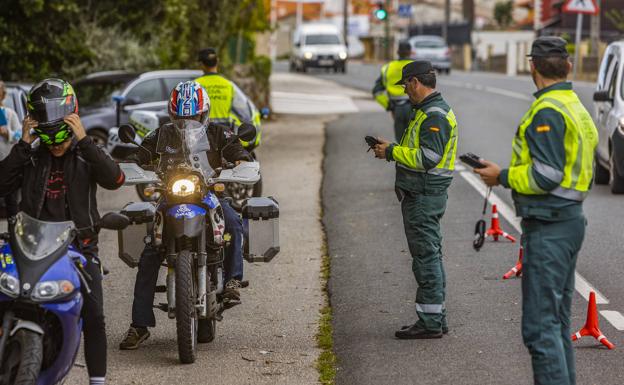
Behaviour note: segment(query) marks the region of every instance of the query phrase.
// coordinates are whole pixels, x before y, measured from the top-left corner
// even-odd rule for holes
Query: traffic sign
[[[398,12],[399,17],[404,18],[410,18],[412,14],[412,4],[399,4],[398,8]]]
[[[577,13],[590,14],[595,15],[599,13],[599,8],[595,0],[568,0],[562,9],[563,12],[572,13]]]

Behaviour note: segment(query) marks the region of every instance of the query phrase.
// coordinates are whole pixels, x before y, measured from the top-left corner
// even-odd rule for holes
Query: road
[[[363,141],[365,135],[376,134],[391,138],[391,119],[381,109],[344,116],[326,127],[323,197],[324,219],[332,262],[331,301],[334,312],[335,348],[339,362],[337,384],[531,384],[530,358],[521,341],[520,326],[521,313],[520,279],[504,281],[500,278],[517,261],[518,245],[505,242],[488,242],[478,254],[471,247],[475,220],[479,219],[483,198],[470,172],[458,172],[450,189],[448,208],[443,220],[444,252],[448,281],[447,305],[451,332],[441,340],[421,341],[400,341],[393,338],[395,329],[414,321],[415,286],[399,208],[393,188],[394,172],[392,165],[372,158]],[[529,78],[511,78],[490,74],[457,73],[439,79],[439,88],[456,113],[460,131],[459,152],[471,151],[502,164],[509,163],[512,138],[520,118],[530,103],[533,88]],[[618,317],[624,312],[624,289],[622,285],[624,245],[621,230],[624,226],[624,208],[620,197],[611,195],[606,186],[595,186],[585,205],[589,226],[577,270],[584,280],[578,280],[573,306],[573,330],[584,325],[587,303],[585,296],[592,287],[598,290],[604,300],[599,306],[602,332],[618,347],[624,346],[623,325]],[[620,368],[624,355],[621,349],[609,351],[600,347],[590,338],[576,343],[578,384],[624,384],[624,371]],[[362,90],[370,90],[379,66],[351,64],[347,75],[309,74]],[[509,192],[497,187],[495,193],[504,212],[502,226],[517,237],[517,221],[510,213],[511,200]],[[591,84],[578,84],[576,88],[591,112]]]

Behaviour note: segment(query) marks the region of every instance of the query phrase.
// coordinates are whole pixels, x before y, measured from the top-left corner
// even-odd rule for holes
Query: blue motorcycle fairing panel
[[[210,209],[215,209],[220,203],[218,199],[215,194],[211,191],[209,191],[206,195],[203,200],[203,203],[207,205]]]
[[[206,210],[199,206],[192,204],[181,204],[179,205],[175,205],[171,207],[167,210],[167,216],[172,217],[176,219],[180,219],[184,218],[189,219],[193,218],[199,215],[204,216],[206,215]]]

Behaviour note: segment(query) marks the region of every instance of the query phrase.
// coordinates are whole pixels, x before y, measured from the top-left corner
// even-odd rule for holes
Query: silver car
[[[595,110],[595,119],[599,134],[599,143],[596,152],[596,162],[595,183],[600,184],[611,184],[611,192],[619,194],[624,193],[624,40],[610,44],[607,48],[601,64],[596,90],[593,97]]]
[[[433,35],[420,35],[412,37],[408,40],[411,46],[411,60],[427,60],[431,62],[434,68],[440,72],[450,73],[451,69],[451,57],[450,50],[444,39],[442,37]]]

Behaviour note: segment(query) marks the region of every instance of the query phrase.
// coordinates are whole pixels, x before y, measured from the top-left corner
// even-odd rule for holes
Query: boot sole
[[[400,336],[395,334],[395,337],[400,340],[404,340],[423,339],[439,339],[443,337],[442,333],[438,334],[426,334],[412,335],[414,336],[408,335],[402,335]]]

